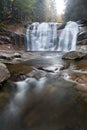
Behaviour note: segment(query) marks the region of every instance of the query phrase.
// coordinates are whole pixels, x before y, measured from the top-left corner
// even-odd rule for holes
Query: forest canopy
[[[0,0],[0,21],[5,21],[3,20],[13,22],[15,23],[16,21],[16,23],[26,21],[32,21],[30,22],[37,21],[48,21],[52,18],[49,17],[51,17],[51,13],[53,9],[53,8],[50,7],[50,9],[48,8],[49,6],[46,2],[47,0]],[[53,4],[49,4],[52,6],[53,6]],[[56,14],[55,12],[52,14]],[[48,0],[50,1],[51,1],[53,0]],[[56,18],[56,15],[55,16]]]
[[[50,21],[54,22],[57,21],[58,17],[57,19],[57,14],[55,13],[57,13],[55,4],[55,0],[0,0],[0,21],[5,21],[13,23],[28,22],[32,22],[36,21],[37,23],[37,21],[41,22],[45,21],[50,22],[48,21],[52,22]],[[65,0],[65,4],[66,6],[63,16],[63,20],[66,21],[71,21],[69,20],[76,21],[82,19],[87,19],[87,0]]]
[[[45,16],[47,9],[46,10],[45,0],[0,0],[0,21],[5,21],[3,20],[7,21],[5,20],[13,22],[29,21],[34,21],[34,20],[36,21],[38,19],[41,21],[45,20]]]
[[[82,19],[87,19],[87,0],[65,0],[66,8],[65,7],[64,17],[63,17],[65,21],[71,21],[69,20],[76,21]]]

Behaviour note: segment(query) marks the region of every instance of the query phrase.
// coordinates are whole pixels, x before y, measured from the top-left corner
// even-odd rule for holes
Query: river
[[[82,61],[75,61],[77,62],[71,61],[65,61],[61,59],[61,53],[57,55],[57,52],[45,53],[43,51],[40,58],[30,60],[21,64],[13,65],[7,65],[7,66],[10,71],[12,75],[10,79],[9,80],[9,84],[4,82],[3,86],[4,86],[0,91],[0,130],[87,130],[87,87],[86,89],[87,83],[87,72],[86,74],[87,66],[87,61],[86,60]]]

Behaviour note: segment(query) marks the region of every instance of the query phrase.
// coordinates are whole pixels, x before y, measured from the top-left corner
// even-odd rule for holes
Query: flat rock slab
[[[58,66],[50,66],[44,67],[40,67],[37,69],[42,70],[48,72],[53,72],[54,73],[59,71],[65,69],[65,66],[61,65],[56,65]]]
[[[10,77],[10,73],[7,68],[5,64],[1,63],[0,64],[0,82],[2,82]]]
[[[62,59],[73,60],[86,58],[87,57],[87,53],[85,52],[76,51],[73,51],[65,53],[62,57]]]
[[[17,58],[21,58],[21,55],[18,53],[9,54],[5,53],[0,53],[0,59],[13,60],[11,59]]]
[[[5,51],[1,51],[0,49],[0,61],[3,63],[14,64],[21,63],[25,61],[27,61],[31,59],[36,59],[34,58],[40,57],[40,53],[35,53],[34,51],[34,53],[22,51],[16,51],[18,52],[12,51],[11,52]]]

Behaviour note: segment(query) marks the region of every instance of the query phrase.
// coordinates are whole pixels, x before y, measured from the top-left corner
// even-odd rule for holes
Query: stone
[[[6,36],[0,36],[0,40],[4,42],[5,43],[11,43],[11,41],[10,37]]]
[[[16,52],[16,53],[13,54],[13,57],[16,58],[21,58],[21,55],[20,54]]]
[[[80,41],[77,41],[77,45],[87,45],[87,39],[84,39]]]
[[[64,29],[66,25],[66,23],[61,23],[63,24],[58,25],[58,30]]]
[[[87,53],[78,51],[73,51],[65,53],[62,57],[62,59],[73,60],[78,59],[82,59],[86,57],[87,57]]]
[[[13,45],[13,47],[17,49],[18,48],[19,49],[20,48],[24,48],[24,46],[25,34],[23,32],[17,31],[12,30],[12,31],[8,29],[3,29],[5,30],[1,33],[0,34],[0,38],[1,44],[2,42],[8,44],[6,43]]]
[[[79,33],[77,39],[77,41],[81,41],[85,39],[87,39],[87,31],[86,31]]]
[[[17,58],[21,58],[21,55],[18,53],[12,53],[14,54],[6,53],[2,53],[1,51],[0,55],[0,59],[13,60],[11,59]]]
[[[5,64],[1,63],[0,64],[0,82],[2,82],[9,78],[10,77],[10,73],[7,68]]]
[[[44,67],[40,67],[37,69],[42,70],[48,72],[52,72],[53,73],[61,71],[59,70],[63,70],[67,67],[63,65],[57,65],[55,66],[50,66]]]
[[[82,27],[87,26],[87,19],[81,19],[83,20],[79,20],[77,21],[78,25]]]
[[[76,85],[75,88],[80,92],[86,92],[87,94],[87,86],[85,85]]]

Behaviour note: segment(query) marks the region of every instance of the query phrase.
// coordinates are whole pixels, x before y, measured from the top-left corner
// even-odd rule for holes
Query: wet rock
[[[10,73],[7,68],[5,64],[1,63],[0,64],[0,82],[2,82],[10,77]]]
[[[11,80],[14,81],[18,81],[21,80],[19,81],[25,80],[28,76],[22,73],[13,71],[12,73],[11,71]]]
[[[59,71],[65,69],[65,66],[61,65],[57,65],[59,66],[53,66],[41,67],[37,68],[40,70],[47,71],[45,72],[50,72],[54,73]]]
[[[85,85],[76,85],[75,88],[79,91],[83,92],[87,92],[87,86]]]
[[[0,41],[6,43],[11,43],[11,41],[10,37],[6,36],[0,36]]]
[[[21,58],[21,55],[18,53],[12,53],[14,54],[6,53],[0,53],[0,59],[13,60],[11,59],[17,58]]]
[[[87,57],[87,53],[82,52],[78,51],[73,51],[65,53],[62,57],[62,59],[73,60],[78,59],[82,59]]]
[[[77,47],[77,51],[84,51],[82,52],[87,51],[87,45],[78,45]]]
[[[79,33],[87,31],[87,26],[83,26],[85,27],[79,27]]]
[[[65,28],[66,24],[67,23],[63,23],[58,26],[58,30],[63,29]]]
[[[35,69],[26,75],[28,76],[26,77],[33,77],[37,79],[41,79],[39,78],[43,77],[47,76],[47,72],[37,69]]]
[[[69,81],[82,85],[86,85],[87,83],[87,73],[83,73],[82,71],[82,73],[79,71],[75,70],[73,74],[71,70],[69,73],[67,72],[64,73],[64,71],[61,76],[66,80]]]
[[[21,58],[21,54],[20,54],[16,52],[16,53],[13,54],[13,57],[16,58]]]
[[[77,41],[81,41],[85,39],[87,39],[87,31],[86,31],[79,33],[79,34],[77,38]]]
[[[87,19],[81,19],[83,20],[79,20],[77,21],[78,25],[82,27],[87,26]]]
[[[83,39],[85,40],[78,41],[77,44],[78,45],[87,45],[87,39]]]

